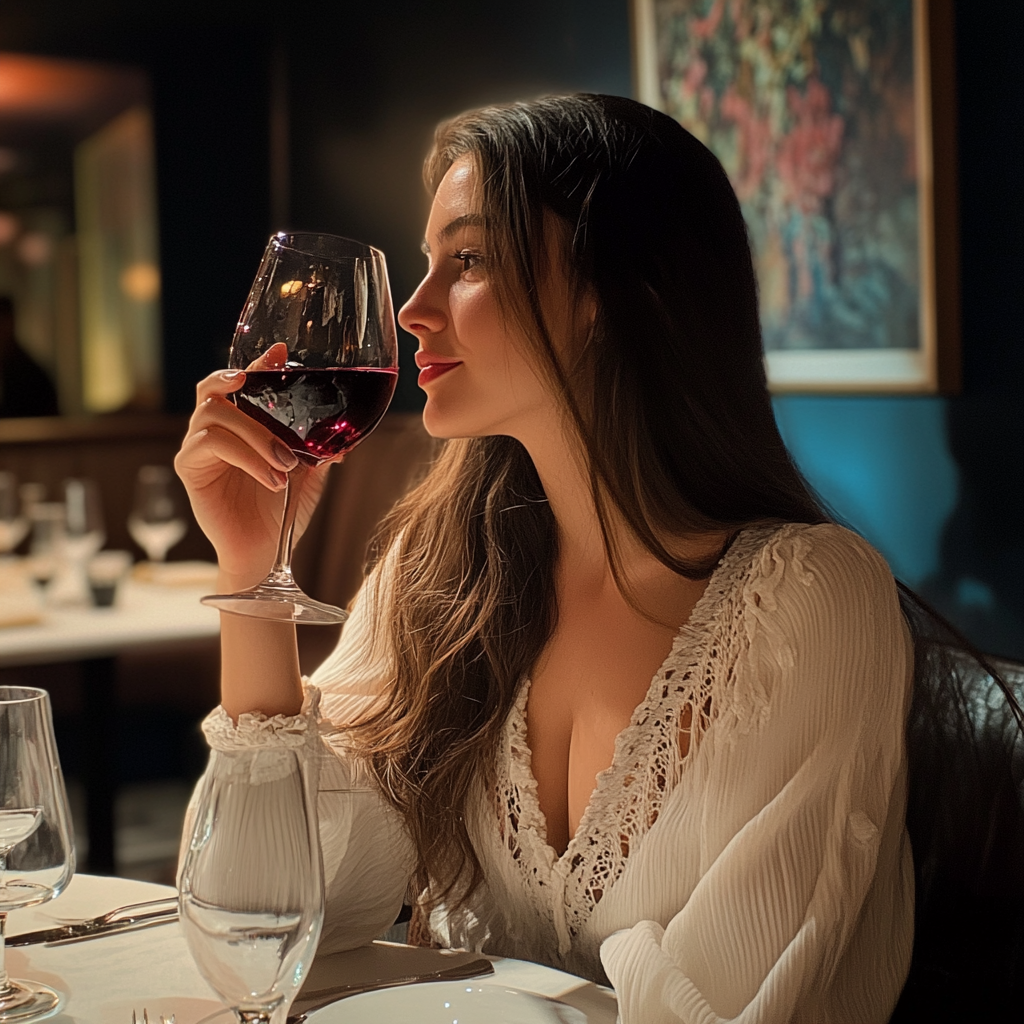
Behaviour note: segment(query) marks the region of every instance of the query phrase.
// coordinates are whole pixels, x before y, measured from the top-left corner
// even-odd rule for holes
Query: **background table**
[[[0,668],[80,660],[82,667],[85,743],[83,780],[86,796],[89,871],[108,874],[114,871],[114,802],[116,787],[116,735],[113,727],[116,717],[115,658],[125,652],[217,637],[220,613],[199,603],[199,599],[210,587],[174,586],[140,583],[129,580],[121,587],[116,608],[46,609],[44,622],[34,625],[0,629]]]
[[[152,1021],[175,1014],[177,1024],[231,1024],[232,1017],[198,972],[191,960],[180,925],[174,923],[65,945],[20,947],[7,950],[7,968],[12,977],[38,980],[59,989],[67,998],[61,1013],[49,1019],[52,1024],[130,1024],[133,1009],[140,1018],[144,1007]],[[477,956],[376,942],[370,946],[317,959],[306,985],[311,991],[329,985],[432,971]],[[63,896],[42,906],[10,913],[7,930],[10,935],[52,925],[58,920],[89,917],[126,903],[173,895],[173,888],[118,878],[77,875]],[[572,1004],[587,1013],[590,1024],[614,1024],[617,1013],[615,1000],[609,993],[578,977],[525,961],[492,958],[496,974],[473,983],[506,985]],[[301,993],[293,1008],[301,1008]]]

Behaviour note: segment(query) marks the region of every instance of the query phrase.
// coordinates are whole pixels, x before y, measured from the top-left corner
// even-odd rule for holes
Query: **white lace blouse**
[[[798,1022],[886,1022],[906,976],[912,947],[913,875],[906,829],[904,728],[912,666],[911,643],[886,563],[867,543],[836,525],[792,526],[744,530],[724,557],[624,732],[564,855],[548,846],[526,739],[527,681],[505,726],[496,764],[497,793],[475,792],[467,824],[487,880],[463,909],[433,913],[430,928],[442,944],[538,961],[615,986],[623,1024]],[[380,695],[388,674],[369,647],[370,598],[357,601],[338,648],[314,676],[300,717],[269,719],[243,714],[236,728],[220,708],[204,724],[212,746],[290,743],[304,730],[320,761],[319,810],[327,888],[323,951],[362,944],[391,925],[406,894],[415,856],[405,829],[346,746],[343,725]],[[689,752],[680,755],[679,718],[689,706],[693,723]]]

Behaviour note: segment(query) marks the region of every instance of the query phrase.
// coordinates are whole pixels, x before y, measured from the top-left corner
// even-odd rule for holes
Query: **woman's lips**
[[[429,363],[422,368],[418,377],[418,386],[423,387],[430,382],[451,370],[461,365],[460,361]]]

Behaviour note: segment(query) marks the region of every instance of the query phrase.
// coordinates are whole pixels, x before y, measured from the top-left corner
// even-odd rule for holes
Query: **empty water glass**
[[[323,879],[316,813],[316,798],[306,774],[303,749],[262,748],[226,752],[214,751],[201,787],[179,885],[180,923],[199,972],[234,1011],[238,1022],[282,1022],[306,975],[316,949],[323,918]]]

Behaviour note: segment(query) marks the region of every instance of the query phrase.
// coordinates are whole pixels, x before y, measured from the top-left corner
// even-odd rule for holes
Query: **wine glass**
[[[324,890],[314,788],[307,777],[302,749],[263,748],[213,752],[199,796],[179,884],[179,918],[189,949],[202,976],[235,1012],[238,1022],[283,1021],[314,957],[323,919]]]
[[[137,476],[134,505],[127,524],[132,538],[145,551],[149,561],[155,563],[163,562],[169,550],[183,538],[187,529],[186,521],[181,515],[173,488],[173,474],[169,466],[147,465],[140,468]]]
[[[60,553],[63,549],[65,530],[65,505],[60,502],[48,502],[39,500],[30,505],[28,513],[32,526],[32,532],[28,559],[30,576],[43,588],[50,582],[57,570]]]
[[[65,509],[64,538],[59,553],[58,571],[49,588],[48,599],[54,605],[89,605],[91,600],[86,568],[89,561],[102,547],[105,540],[105,531],[99,487],[93,480],[72,478],[64,481]]]
[[[44,984],[10,979],[5,971],[3,941],[7,912],[47,901],[61,894],[75,871],[75,858],[69,823],[71,819],[52,728],[52,717],[48,694],[44,690],[22,687],[0,687],[0,1024],[28,1021],[52,1013],[60,1004],[60,995]]]
[[[14,550],[28,532],[29,524],[19,505],[16,479],[12,473],[0,471],[0,560],[9,552]]]
[[[271,237],[238,325],[229,356],[229,368],[247,370],[244,386],[231,396],[239,409],[267,427],[309,467],[349,451],[371,432],[387,409],[397,381],[397,340],[384,254],[368,245],[335,236],[314,233],[278,234]],[[290,569],[296,495],[287,483],[275,565],[261,584],[239,594],[206,596],[202,602],[236,614],[304,623],[339,623],[347,617],[343,610],[311,599],[297,586]],[[248,369],[275,345],[287,346],[287,357],[268,369],[265,358],[256,368]]]

